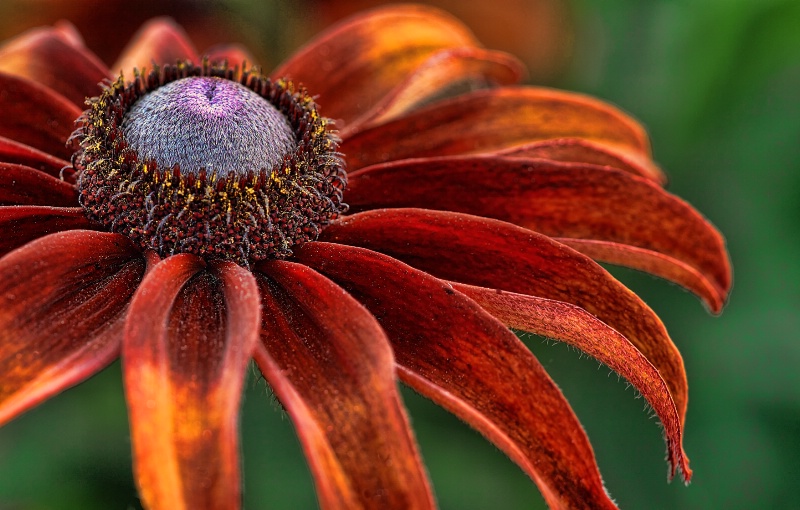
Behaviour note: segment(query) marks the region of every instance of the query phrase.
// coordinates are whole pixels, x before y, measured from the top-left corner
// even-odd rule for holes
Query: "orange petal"
[[[564,0],[497,0],[490,3],[471,0],[466,1],[450,0],[432,0],[424,3],[442,6],[472,29],[479,39],[489,47],[508,52],[520,57],[531,70],[536,82],[550,82],[562,75],[571,55],[574,36],[574,17],[569,3]],[[342,18],[367,7],[386,2],[373,0],[311,0],[315,14],[311,18],[311,24],[325,24]]]
[[[730,266],[723,237],[707,220],[688,204],[651,181],[612,169],[583,164],[556,163],[549,160],[476,156],[403,161],[367,168],[350,175],[347,199],[353,211],[390,207],[413,207],[447,210],[501,219],[553,237],[577,239],[570,246],[607,262],[622,264],[667,278],[697,293],[715,311],[720,311],[731,285]]]
[[[496,152],[500,156],[510,157],[551,159],[555,161],[585,163],[603,166],[608,166],[650,179],[662,185],[666,184],[667,178],[661,169],[648,158],[629,150],[602,145],[596,142],[577,138],[564,138],[562,139],[546,140],[509,148]]]
[[[98,95],[100,91],[99,82],[109,77],[110,71],[96,56],[79,46],[75,45],[61,30],[53,28],[40,28],[29,31],[5,44],[0,50],[0,71],[15,75],[35,81],[52,89],[83,109],[85,98]]]
[[[13,163],[27,166],[46,173],[54,177],[60,177],[62,170],[66,173],[72,173],[70,163],[65,160],[57,158],[32,147],[4,137],[0,137],[0,162],[5,163]]]
[[[150,69],[155,65],[172,64],[179,60],[190,60],[195,62],[199,60],[198,54],[184,30],[170,18],[160,17],[148,21],[134,36],[111,69],[115,75],[122,73],[129,79],[133,77],[133,69]]]
[[[124,314],[130,299],[144,272],[144,262],[126,238],[113,234],[84,231],[73,231],[54,234],[32,242],[0,259],[0,382],[0,425],[50,397],[90,377],[114,360],[119,352]]]
[[[146,508],[175,510],[238,509],[240,504],[240,482],[238,448],[238,414],[242,387],[252,350],[257,340],[260,317],[257,288],[252,273],[226,261],[204,270],[202,259],[189,255],[176,255],[159,262],[149,271],[132,301],[125,327],[122,356],[126,397],[128,403],[136,478]]]
[[[0,112],[0,135],[28,145],[62,159],[69,160],[73,152],[64,145],[74,129],[74,121],[83,113],[80,108],[53,90],[26,79],[0,72]]]
[[[323,231],[320,240],[365,247],[391,256],[440,278],[472,285],[503,290],[571,303],[588,311],[629,339],[659,371],[667,383],[683,423],[688,399],[687,383],[682,358],[659,318],[642,300],[589,258],[541,234],[501,221],[455,213],[417,209],[385,209],[356,214],[331,225]]]
[[[535,141],[562,138],[580,138],[649,157],[650,149],[646,134],[636,121],[616,108],[595,99],[578,94],[542,88],[514,88],[510,87],[471,93],[435,104],[384,124],[360,132],[344,140],[341,147],[350,170],[378,163],[407,158],[451,155],[490,152]]]
[[[287,262],[273,262],[260,267],[273,279],[259,278],[263,308],[262,342],[255,356],[267,380],[293,420],[316,482],[321,507],[328,510],[411,508],[422,509],[435,507],[422,463],[396,388],[393,356],[388,341],[374,317],[344,291],[329,280],[307,267]]]
[[[453,283],[454,288],[467,295],[509,327],[565,342],[596,358],[627,379],[644,397],[653,408],[664,426],[671,477],[675,474],[676,467],[680,467],[686,481],[690,481],[691,473],[682,444],[682,427],[680,418],[666,383],[657,370],[628,339],[581,308],[567,303],[480,287]]]
[[[430,56],[440,49],[478,45],[473,36],[458,20],[439,10],[421,6],[395,6],[371,11],[351,18],[322,33],[302,48],[270,75],[275,78],[286,77],[306,87],[322,106],[321,111],[325,116],[338,120],[340,129],[370,109]]]
[[[43,205],[67,207],[78,205],[78,193],[73,185],[27,166],[7,163],[0,163],[0,205]]]
[[[470,299],[452,289],[448,284],[381,254],[358,248],[318,242],[306,244],[297,250],[299,260],[327,274],[355,296],[379,319],[392,344],[403,381],[474,427],[508,455],[537,483],[545,499],[552,509],[591,508],[616,509],[604,490],[591,447],[581,426],[564,397],[536,359],[517,337]]]
[[[521,63],[513,57],[504,53],[468,47],[441,50],[433,54],[402,82],[393,89],[368,111],[341,131],[341,137],[346,138],[356,131],[369,126],[386,122],[439,97],[443,94],[452,93],[460,88],[485,88],[495,85],[508,85],[516,83],[521,79],[524,69]]]

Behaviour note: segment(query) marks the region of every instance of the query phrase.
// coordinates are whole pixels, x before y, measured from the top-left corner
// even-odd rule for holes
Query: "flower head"
[[[223,46],[199,56],[178,27],[163,18],[146,25],[110,71],[90,52],[67,24],[26,33],[0,47],[0,321],[0,422],[5,422],[122,357],[137,483],[145,505],[152,509],[238,508],[240,496],[238,417],[241,389],[252,358],[295,424],[324,508],[433,508],[434,500],[396,385],[398,379],[466,421],[499,447],[533,479],[552,508],[616,508],[603,487],[589,441],[561,392],[509,327],[576,345],[623,375],[645,396],[664,426],[670,471],[692,476],[681,444],[688,391],[681,357],[655,312],[593,260],[629,266],[669,279],[698,294],[714,312],[720,311],[730,287],[730,268],[722,237],[698,212],[666,191],[642,127],[618,109],[582,95],[517,85],[523,70],[514,57],[484,49],[459,22],[438,10],[402,5],[359,15],[321,34],[269,75],[247,65],[243,49]]]
[[[143,251],[152,250],[162,257],[189,252],[207,259],[227,259],[249,267],[250,262],[291,256],[293,246],[314,238],[344,207],[341,194],[346,182],[343,163],[337,151],[337,139],[326,127],[327,120],[319,115],[311,98],[303,91],[295,92],[291,83],[270,80],[250,72],[239,73],[225,66],[195,66],[187,62],[154,70],[126,85],[122,76],[91,102],[72,138],[78,149],[73,158],[80,203],[88,217],[111,231],[122,233]]]

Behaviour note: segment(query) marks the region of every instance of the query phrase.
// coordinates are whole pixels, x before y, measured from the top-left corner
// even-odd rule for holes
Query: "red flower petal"
[[[294,422],[316,481],[321,507],[329,510],[410,508],[419,509],[435,507],[423,467],[395,385],[394,361],[388,341],[375,319],[349,295],[333,283],[307,267],[287,262],[274,262],[260,266],[275,282],[259,277],[263,308],[262,342],[255,355],[261,369]]]
[[[125,388],[129,411],[136,477],[145,506],[154,509],[237,509],[240,504],[240,485],[237,430],[240,397],[248,362],[257,339],[259,322],[258,291],[250,272],[231,263],[221,263],[206,271],[201,259],[188,255],[175,255],[157,263],[147,275],[133,298],[125,328],[123,346],[123,365]]]
[[[415,207],[460,212],[504,220],[553,237],[576,238],[577,242],[567,244],[607,262],[617,263],[653,273],[680,284],[700,295],[714,311],[720,311],[731,285],[730,266],[724,240],[718,231],[690,205],[648,180],[625,173],[592,165],[561,163],[545,160],[477,156],[406,161],[375,166],[350,175],[347,199],[353,211],[390,207]]]
[[[555,161],[585,163],[611,167],[650,179],[662,185],[667,182],[667,178],[659,167],[649,158],[630,150],[606,146],[587,140],[576,138],[561,138],[563,139],[545,140],[498,151],[496,155],[509,157],[549,159]]]
[[[241,67],[245,62],[249,67],[255,64],[254,58],[246,48],[238,44],[226,44],[212,47],[203,54],[208,58],[211,63],[220,63],[225,62],[232,67],[236,66]]]
[[[78,195],[75,187],[66,182],[34,169],[23,165],[0,163],[0,205],[46,205],[66,207],[78,205]]]
[[[504,88],[476,92],[438,103],[395,120],[358,133],[344,141],[341,148],[346,157],[348,168],[352,170],[373,164],[407,158],[489,152],[534,141],[569,137],[584,139],[648,156],[650,149],[646,134],[636,122],[616,108],[587,96],[548,89],[527,87],[523,88]]]
[[[4,137],[0,137],[0,162],[5,163],[12,163],[25,165],[46,173],[55,177],[59,177],[63,170],[67,173],[72,173],[70,165],[68,161],[54,157],[49,154],[29,146]]]
[[[136,33],[111,69],[116,76],[121,72],[130,80],[133,76],[133,69],[135,68],[141,71],[146,68],[151,69],[153,65],[173,64],[180,60],[199,61],[198,54],[184,30],[170,18],[162,17],[150,20]]]
[[[578,348],[602,362],[624,377],[640,392],[653,408],[664,426],[668,449],[668,460],[671,468],[670,477],[674,476],[676,467],[680,467],[687,482],[691,477],[691,471],[688,466],[688,460],[682,446],[682,427],[680,418],[666,383],[657,370],[625,337],[581,308],[567,303],[480,287],[454,283],[454,288],[467,295],[509,327],[565,342]]]
[[[76,48],[81,49],[86,48],[85,43],[79,31],[73,24],[66,20],[59,20],[54,23],[52,29],[56,31],[60,37],[62,37],[64,41]]]
[[[723,310],[731,286],[730,263],[722,245],[723,252],[717,260],[718,273],[725,274],[726,280],[722,287],[695,265],[682,259],[654,251],[621,243],[582,239],[560,238],[556,240],[598,261],[629,267],[655,275],[683,286],[703,299],[711,313],[718,314]],[[705,249],[711,252],[708,245],[700,245],[697,249]]]
[[[0,423],[4,423],[55,394],[88,378],[110,363],[118,355],[125,309],[144,272],[144,262],[125,237],[113,234],[84,231],[74,231],[54,234],[32,242],[0,259],[0,381]]]
[[[367,250],[324,243],[307,243],[297,250],[298,259],[328,275],[359,299],[380,321],[391,341],[403,381],[455,414],[478,430],[505,452],[536,482],[551,508],[616,508],[604,491],[591,447],[581,426],[564,397],[535,358],[511,332],[472,301],[439,280],[388,257]]]
[[[399,6],[375,10],[349,19],[322,33],[297,52],[286,62],[270,74],[275,78],[286,77],[305,86],[310,92],[319,98],[325,116],[345,121],[338,126],[343,127],[375,105],[433,53],[441,49],[477,45],[475,39],[459,21],[443,12],[429,7],[417,6]]]
[[[683,423],[687,402],[687,382],[682,359],[657,315],[638,297],[589,258],[545,236],[505,222],[461,214],[417,209],[387,209],[353,215],[331,225],[323,231],[320,240],[360,246],[384,253],[440,278],[478,286],[508,291],[571,303],[588,311],[629,339],[659,371],[667,383]]]
[[[422,63],[401,83],[388,93],[368,111],[341,131],[340,135],[344,138],[365,127],[386,122],[447,92],[458,86],[471,86],[508,85],[516,83],[521,79],[524,68],[518,60],[504,53],[469,47],[461,47],[442,50],[435,53]]]
[[[13,250],[33,240],[55,232],[80,229],[93,230],[93,226],[85,216],[81,208],[61,208],[41,206],[11,206],[7,207],[0,207],[0,231],[3,235],[0,239],[0,257]]]
[[[82,108],[86,98],[97,95],[100,91],[98,83],[109,77],[110,71],[96,56],[69,40],[62,30],[47,27],[31,30],[9,42],[0,49],[0,71],[12,74],[35,81],[52,89]]]
[[[76,105],[51,89],[45,87],[26,79],[4,73],[0,73],[0,111],[0,135],[34,147],[65,160],[69,160],[73,152],[64,145],[74,129],[74,122],[82,112]]]

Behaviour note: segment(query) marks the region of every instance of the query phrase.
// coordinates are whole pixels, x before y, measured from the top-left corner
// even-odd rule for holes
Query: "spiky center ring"
[[[147,74],[136,73],[134,81],[126,85],[122,77],[105,88],[101,96],[90,99],[72,139],[76,149],[72,162],[76,171],[80,203],[89,218],[111,231],[126,235],[143,250],[153,249],[163,257],[178,253],[192,253],[207,259],[228,259],[247,267],[253,261],[291,256],[292,247],[316,238],[321,229],[346,209],[342,196],[347,177],[330,121],[318,114],[316,105],[306,91],[284,80],[272,81],[257,72],[184,62],[156,68]]]

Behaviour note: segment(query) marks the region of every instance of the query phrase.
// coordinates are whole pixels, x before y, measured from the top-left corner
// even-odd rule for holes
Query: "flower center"
[[[122,77],[105,89],[102,95],[90,100],[73,137],[77,146],[73,159],[81,203],[88,217],[114,232],[124,234],[144,250],[154,250],[163,257],[178,253],[192,253],[207,259],[229,259],[247,267],[252,261],[291,256],[292,247],[316,238],[322,229],[348,207],[341,200],[347,177],[337,149],[338,138],[330,130],[330,121],[318,114],[316,105],[303,89],[296,90],[290,82],[270,80],[253,71],[237,71],[226,67],[198,66],[187,63],[162,67],[125,85]]]
[[[258,94],[238,83],[215,77],[190,77],[171,82],[146,95],[133,104],[124,117],[122,128],[125,138],[141,159],[154,160],[160,167],[171,167],[177,164],[186,172],[196,172],[202,169],[221,177],[247,169],[271,168],[281,163],[283,156],[294,151],[297,146],[291,126],[281,112]]]

